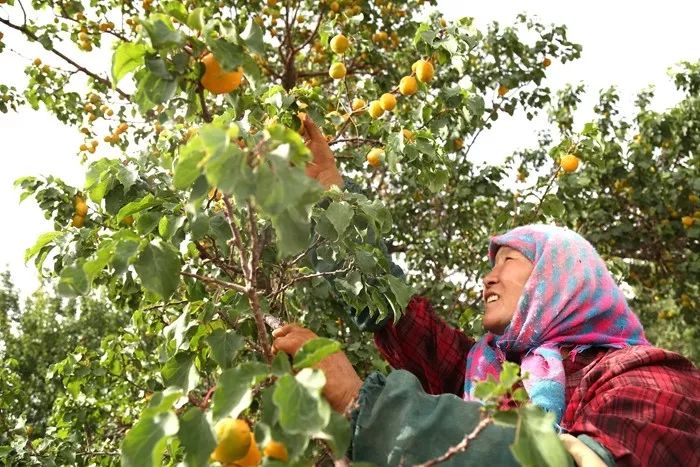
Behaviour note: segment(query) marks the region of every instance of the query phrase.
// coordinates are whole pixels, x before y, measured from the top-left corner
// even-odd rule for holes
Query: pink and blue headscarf
[[[572,348],[570,356],[591,347],[620,348],[635,345],[649,345],[637,316],[632,312],[604,262],[590,243],[573,231],[555,226],[530,225],[516,228],[502,235],[492,237],[489,246],[489,258],[493,266],[497,250],[502,246],[508,246],[519,251],[534,264],[533,270],[525,285],[512,319],[502,335],[488,333],[472,347],[468,355],[465,384],[465,399],[474,400],[474,383],[492,375],[497,379],[507,354],[521,356],[521,370],[530,374],[523,384],[533,403],[554,414],[559,424],[565,407],[565,378],[560,347]]]

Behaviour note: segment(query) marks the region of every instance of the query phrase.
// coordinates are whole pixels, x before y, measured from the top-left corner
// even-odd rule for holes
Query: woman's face
[[[483,320],[483,325],[485,329],[495,334],[502,334],[514,315],[517,305],[526,283],[534,267],[533,263],[519,251],[507,246],[501,246],[496,254],[494,267],[484,278],[484,291],[483,295],[485,306],[485,312]]]

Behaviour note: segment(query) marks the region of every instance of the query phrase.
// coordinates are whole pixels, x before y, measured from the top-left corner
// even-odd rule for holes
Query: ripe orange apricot
[[[72,218],[71,226],[79,228],[83,227],[85,221],[85,217],[77,214],[75,214]]]
[[[573,154],[567,154],[562,156],[560,160],[560,165],[563,170],[568,173],[576,171],[578,167],[579,163],[579,159]]]
[[[415,77],[411,76],[405,76],[400,80],[399,87],[399,91],[403,96],[408,96],[412,95],[416,93],[418,89],[417,81]]]
[[[245,456],[241,458],[235,460],[231,465],[237,467],[256,467],[260,465],[262,458],[262,456],[254,437],[254,435],[251,431],[250,436],[250,446]]]
[[[289,461],[288,460],[288,452],[286,447],[283,443],[276,441],[272,440],[264,447],[263,454],[267,457],[285,462]]]
[[[226,417],[221,420],[216,424],[215,429],[217,440],[217,446],[211,455],[212,459],[223,464],[227,464],[243,458],[249,452],[251,445],[255,445],[254,439],[249,426],[245,420],[237,419]]]
[[[508,87],[504,85],[500,85],[498,89],[498,95],[499,97],[503,97],[509,90],[509,88]]]
[[[374,167],[380,167],[384,153],[384,149],[380,148],[372,148],[369,152],[366,157],[368,164]]]
[[[84,217],[87,215],[88,207],[84,199],[80,196],[76,196],[74,200],[74,204],[75,212],[78,216]]]
[[[371,101],[368,108],[368,112],[372,118],[378,118],[382,116],[384,112],[384,110],[379,100],[374,100],[372,101]]]
[[[347,37],[342,34],[338,34],[331,39],[330,43],[330,47],[333,52],[339,54],[343,54],[347,49],[349,45],[349,41],[348,41]]]
[[[200,81],[203,87],[214,94],[224,94],[232,92],[240,86],[243,76],[243,71],[241,67],[233,71],[224,71],[221,67],[220,63],[216,60],[213,54],[209,53],[201,60],[205,67],[205,71]]]
[[[351,107],[353,111],[357,111],[365,107],[367,102],[363,99],[359,98],[354,98],[351,103]]]
[[[418,60],[415,64],[415,71],[417,79],[422,82],[426,83],[432,80],[434,76],[434,67],[430,61],[422,60]]]
[[[381,106],[383,110],[387,111],[391,111],[396,107],[397,101],[395,96],[391,93],[384,93],[379,100]]]
[[[339,62],[335,62],[330,66],[329,71],[329,76],[334,79],[341,79],[345,77],[347,72],[346,68],[344,64]]]

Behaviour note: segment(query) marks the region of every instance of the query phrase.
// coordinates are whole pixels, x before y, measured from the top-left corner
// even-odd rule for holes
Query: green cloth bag
[[[472,431],[480,420],[480,404],[476,402],[467,402],[452,394],[430,395],[424,391],[418,379],[411,373],[404,370],[395,370],[386,377],[378,373],[373,373],[366,379],[359,396],[358,407],[352,414],[353,438],[350,450],[352,462],[370,462],[379,466],[413,465],[438,457],[462,440],[464,436]],[[452,457],[440,466],[476,466],[505,467],[518,465],[509,449],[514,439],[515,428],[491,424],[486,427],[469,445],[465,451]]]

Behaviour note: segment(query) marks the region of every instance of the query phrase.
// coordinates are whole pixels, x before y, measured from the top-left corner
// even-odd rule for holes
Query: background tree
[[[0,87],[2,112],[27,104],[48,111],[86,136],[76,153],[86,164],[85,186],[73,187],[56,178],[27,177],[17,181],[23,197],[34,197],[56,229],[43,235],[26,254],[64,297],[98,297],[129,316],[97,345],[81,343],[48,371],[65,389],[54,401],[46,431],[35,434],[17,427],[0,452],[9,463],[153,465],[161,462],[206,465],[217,444],[215,428],[222,420],[241,419],[253,428],[253,442],[238,438],[251,457],[303,464],[342,456],[349,440],[348,424],[322,398],[323,375],[310,367],[342,345],[361,372],[386,368],[369,341],[347,319],[351,310],[398,318],[413,293],[428,295],[445,318],[469,332],[479,333],[479,279],[487,268],[485,249],[489,235],[520,223],[542,221],[571,226],[590,238],[634,296],[633,303],[658,343],[698,356],[689,339],[695,336],[698,259],[698,64],[685,64],[672,76],[686,97],[675,108],[659,113],[648,109],[651,90],[640,93],[637,115],[629,122],[617,115],[615,90],[602,92],[595,121],[574,125],[572,114],[584,88],[568,88],[555,93],[544,84],[549,64],[577,59],[581,48],[567,39],[566,28],[520,16],[509,26],[494,24],[480,32],[469,17],[449,24],[433,12],[421,24],[412,18],[435,2],[398,1],[268,2],[35,2],[32,10],[10,0],[0,24],[40,43],[63,64],[55,68],[36,60],[26,67],[27,88]],[[477,138],[500,117],[530,118],[546,110],[553,124],[537,148],[521,151],[500,166],[476,165],[469,154]],[[326,191],[304,173],[310,156],[300,133],[300,111],[319,124],[354,189]],[[280,321],[300,321],[326,337],[309,343],[293,361],[271,355],[269,327]],[[69,41],[85,53],[113,50],[112,70],[92,69],[64,50]],[[409,281],[402,280],[386,255],[401,253]],[[3,403],[23,397],[12,378]],[[94,157],[99,145],[108,145],[110,158]]]

